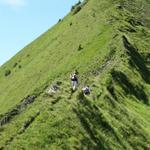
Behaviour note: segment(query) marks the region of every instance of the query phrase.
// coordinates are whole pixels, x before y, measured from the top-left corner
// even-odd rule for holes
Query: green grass
[[[142,18],[138,14],[140,0],[134,0],[134,9],[129,3],[118,0],[114,1],[110,0],[106,1],[102,0],[89,0],[78,13],[74,14],[71,12],[58,23],[22,50],[9,61],[0,68],[0,120],[9,113],[29,95],[33,95],[37,96],[34,102],[30,104],[25,108],[20,108],[19,113],[12,116],[5,125],[0,127],[0,148],[11,150],[19,150],[23,149],[28,150],[47,150],[51,149],[58,150],[89,149],[97,150],[101,149],[106,150],[150,150],[150,111],[149,107],[150,95],[150,75],[149,52],[150,41],[149,16],[149,2],[145,0],[141,2],[145,8],[143,12],[146,17]],[[79,89],[75,93],[71,94],[69,76],[74,69],[79,70]],[[51,97],[45,94],[47,87],[61,80],[60,91]],[[91,95],[86,97],[82,96],[81,89],[84,84],[89,84],[92,90]],[[11,70],[11,74],[4,76],[7,70]],[[82,49],[78,50],[80,44]]]

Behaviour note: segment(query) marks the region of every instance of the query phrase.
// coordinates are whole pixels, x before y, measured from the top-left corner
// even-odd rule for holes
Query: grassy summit
[[[68,15],[57,23],[53,28],[49,30],[22,50],[9,61],[0,68],[0,149],[13,150],[50,150],[48,149],[57,150],[66,149],[71,150],[75,149],[84,150],[101,150],[150,150],[150,58],[150,2],[147,0],[135,0],[131,1],[127,0],[88,0],[74,6]],[[79,70],[79,89],[71,95],[69,75],[75,69]],[[48,87],[56,83],[60,86],[60,91],[50,97],[45,93]],[[92,92],[90,96],[84,97],[81,92],[81,89],[84,84],[90,85]]]

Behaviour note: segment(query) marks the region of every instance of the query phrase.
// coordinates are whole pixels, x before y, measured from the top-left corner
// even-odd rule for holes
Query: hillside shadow
[[[118,100],[118,97],[117,97],[115,89],[113,83],[111,82],[107,87],[107,89],[111,95],[115,100]]]
[[[117,141],[125,148],[122,143],[121,140],[115,130],[109,122],[106,117],[103,113],[99,107],[93,104],[85,97],[81,94],[79,94],[77,98],[81,101],[80,102],[76,108],[73,108],[73,110],[79,119],[82,125],[86,132],[89,136],[91,140],[95,143],[95,150],[99,150],[100,149],[105,150],[112,149],[110,148],[108,143],[106,143],[104,136],[108,135],[106,136],[108,137],[113,136],[116,140]]]
[[[146,83],[150,84],[150,72],[145,64],[145,62],[143,58],[138,52],[138,51],[135,47],[131,45],[127,38],[125,36],[121,37],[123,38],[123,42],[125,47],[127,51],[127,54],[131,57],[130,62],[131,66],[136,68],[136,69],[140,74],[143,79]]]
[[[139,100],[144,102],[144,104],[148,104],[149,102],[148,98],[144,90],[141,86],[133,84],[125,74],[119,71],[112,71],[112,73],[111,73],[113,78],[122,88],[125,92],[127,94],[133,95]]]

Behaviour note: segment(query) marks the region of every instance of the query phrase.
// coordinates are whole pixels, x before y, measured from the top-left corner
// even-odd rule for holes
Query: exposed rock
[[[0,120],[0,126],[2,126],[10,122],[10,121],[13,117],[17,115],[30,104],[33,103],[36,97],[37,96],[29,96],[26,98],[19,104],[14,108],[2,116]]]

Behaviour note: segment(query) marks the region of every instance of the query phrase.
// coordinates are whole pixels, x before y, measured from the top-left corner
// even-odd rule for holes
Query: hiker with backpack
[[[78,73],[76,69],[73,74],[70,75],[70,77],[72,84],[72,89],[74,92],[77,88],[78,84],[78,76],[77,75]]]
[[[85,86],[82,90],[84,95],[89,95],[91,92],[90,88],[88,87],[90,86]]]

